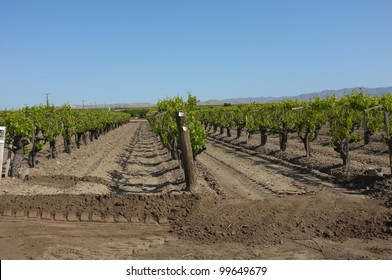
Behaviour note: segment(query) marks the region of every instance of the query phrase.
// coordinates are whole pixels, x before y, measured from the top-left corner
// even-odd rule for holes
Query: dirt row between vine
[[[392,212],[380,200],[344,189],[330,182],[327,176],[310,173],[305,169],[268,158],[260,157],[255,153],[211,140],[207,142],[207,150],[197,157],[196,165],[199,190],[197,194],[184,193],[185,183],[177,160],[172,160],[150,129],[147,122],[141,120],[131,122],[78,149],[74,148],[72,155],[60,154],[56,160],[48,160],[44,152],[38,158],[39,163],[35,169],[31,169],[28,180],[23,182],[11,179],[1,180],[0,189],[0,258],[6,259],[266,259],[390,259],[392,255],[390,237],[392,233]]]
[[[288,145],[286,152],[281,152],[279,148],[279,139],[278,135],[269,135],[268,140],[265,146],[260,146],[260,134],[253,135],[249,141],[246,141],[246,132],[244,131],[238,140],[235,134],[227,138],[226,133],[222,134],[210,132],[210,139],[224,145],[230,145],[238,149],[242,149],[251,154],[255,154],[269,161],[276,162],[280,165],[288,165],[298,169],[302,169],[304,173],[309,173],[321,179],[338,185],[348,191],[358,192],[380,198],[386,200],[386,204],[392,207],[392,178],[390,174],[388,151],[387,145],[383,142],[381,134],[377,133],[372,137],[372,142],[365,146],[362,142],[354,143],[350,143],[350,167],[344,167],[338,153],[330,146],[330,135],[327,127],[323,127],[316,141],[311,142],[311,158],[306,158],[303,144],[295,133],[289,134]],[[374,169],[381,170],[381,173],[374,173]]]

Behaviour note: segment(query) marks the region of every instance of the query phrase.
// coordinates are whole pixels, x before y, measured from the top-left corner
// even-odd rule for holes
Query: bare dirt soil
[[[172,160],[144,120],[135,120],[78,149],[74,148],[72,154],[60,153],[57,159],[48,159],[48,151],[39,154],[37,167],[31,170],[26,181],[8,178],[0,180],[0,259],[392,259],[392,212],[388,194],[390,182],[386,176],[375,178],[356,171],[367,169],[362,161],[386,166],[385,153],[376,154],[369,151],[353,153],[356,159],[351,169],[341,169],[339,158],[330,155],[324,140],[313,146],[316,156],[309,159],[303,158],[299,141],[290,141],[291,148],[285,153],[276,153],[277,140],[271,137],[266,147],[259,147],[256,136],[249,143],[213,133],[207,143],[207,150],[197,157],[196,163],[199,191],[193,194],[186,192],[182,171],[177,160]]]

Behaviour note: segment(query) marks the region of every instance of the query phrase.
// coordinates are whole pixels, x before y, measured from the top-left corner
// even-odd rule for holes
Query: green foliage
[[[129,114],[130,114],[131,118],[146,118],[147,114],[149,111],[149,109],[147,108],[129,108],[131,109],[126,109],[123,111]]]
[[[376,96],[365,95],[362,91],[353,91],[350,95],[346,94],[339,100],[335,100],[331,103],[330,116],[332,119],[330,130],[332,138],[331,140],[331,144],[337,141],[342,141],[348,137],[349,137],[351,142],[356,142],[361,140],[362,138],[357,132],[358,128],[365,126],[365,129],[373,131],[379,131],[383,128],[382,121],[382,111],[378,109],[368,111],[366,110],[380,105],[380,98]]]
[[[176,120],[176,112],[181,111],[185,111],[187,116],[188,128],[190,133],[193,155],[195,156],[203,150],[207,133],[202,126],[197,109],[197,98],[189,93],[187,102],[183,101],[182,97],[167,98],[158,102],[156,107],[150,110],[147,116],[153,131],[161,136],[164,145],[172,145],[172,142],[178,140],[178,134]]]
[[[74,133],[85,132],[90,130],[103,128],[108,124],[122,123],[127,122],[130,118],[129,113],[119,112],[110,112],[107,110],[74,110],[68,105],[64,105],[60,107],[50,106],[35,106],[29,107],[27,106],[20,110],[14,111],[9,111],[1,112],[0,117],[0,122],[7,127],[7,133],[6,140],[8,144],[12,144],[19,139],[24,138],[31,140],[38,135],[42,135],[43,139],[36,143],[36,149],[41,149],[45,142],[54,140],[57,136],[61,135],[66,139],[70,139]]]
[[[4,119],[4,123],[6,127],[7,131],[6,140],[7,144],[14,145],[14,139],[28,138],[30,140],[32,139],[34,128],[33,124],[32,119],[29,118],[28,113],[28,107],[20,110],[14,111],[9,111],[5,112]]]
[[[317,97],[307,102],[295,100],[285,100],[281,102],[273,102],[261,104],[253,104],[238,106],[219,106],[204,108],[200,108],[198,115],[200,120],[207,124],[223,127],[230,128],[234,126],[243,127],[250,133],[254,133],[258,131],[268,131],[268,133],[279,133],[296,132],[303,142],[314,140],[317,130],[319,129],[329,121],[330,125],[331,141],[331,146],[337,147],[343,145],[347,140],[350,142],[356,142],[365,138],[366,145],[366,136],[372,135],[375,132],[385,130],[387,125],[384,122],[384,111],[389,115],[392,115],[392,94],[385,94],[381,97],[364,94],[362,90],[346,94],[340,99],[335,96],[320,98]],[[388,119],[388,135],[392,138],[392,116]],[[360,127],[364,128],[364,136],[358,134]]]

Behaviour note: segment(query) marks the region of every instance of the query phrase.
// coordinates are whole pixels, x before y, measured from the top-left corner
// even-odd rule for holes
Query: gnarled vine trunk
[[[237,129],[236,139],[239,139],[241,136],[242,132],[242,128],[240,127],[238,128]]]
[[[264,127],[260,129],[261,141],[261,146],[265,146],[267,142],[268,138],[268,129],[265,127]]]
[[[50,157],[53,159],[57,157],[56,139],[54,139],[49,142],[50,146]]]
[[[11,177],[15,177],[14,178],[18,177],[21,170],[22,164],[22,162],[24,158],[24,150],[25,146],[29,144],[30,141],[26,138],[22,138],[18,137],[14,139],[13,143],[14,149],[13,148],[14,157],[11,164]]]
[[[284,122],[281,129],[281,131],[279,133],[279,139],[280,149],[281,151],[285,151],[287,148],[287,144],[288,136],[289,130],[288,132],[287,126]]]
[[[306,128],[304,135],[301,135],[301,133],[299,133],[299,136],[301,140],[303,143],[306,154],[306,157],[309,158],[310,156],[310,145],[309,141],[310,127]]]
[[[228,127],[226,128],[227,136],[227,137],[231,137],[231,131],[230,127]]]
[[[334,150],[339,153],[340,156],[343,161],[343,165],[346,166],[348,166],[350,161],[349,154],[349,137],[346,138],[346,139],[342,141],[336,140],[334,143]]]

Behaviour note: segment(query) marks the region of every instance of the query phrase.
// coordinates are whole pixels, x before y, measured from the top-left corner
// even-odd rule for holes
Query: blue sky
[[[0,0],[0,109],[21,107],[45,102],[45,93],[49,93],[50,101],[58,106],[65,103],[76,104],[94,104],[134,102],[155,102],[166,97],[184,96],[190,91],[201,100],[241,97],[276,96],[287,96],[318,91],[358,86],[373,87],[392,86],[392,0],[325,1],[279,0],[273,1],[227,0],[223,1],[213,0],[176,1],[172,0],[110,0],[106,1],[72,0],[63,1],[49,0]]]

